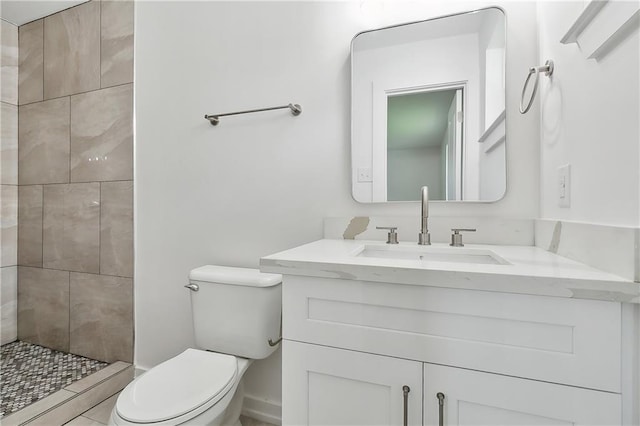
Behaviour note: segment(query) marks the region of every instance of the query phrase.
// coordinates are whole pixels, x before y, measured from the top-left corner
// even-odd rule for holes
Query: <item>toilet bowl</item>
[[[243,397],[242,376],[253,360],[194,349],[188,349],[179,355],[155,367],[137,378],[126,387],[119,396],[110,418],[109,425],[119,426],[146,425],[237,425]]]
[[[235,268],[208,265],[191,271],[189,288],[191,295],[196,343],[200,349],[191,348],[149,370],[130,383],[120,394],[112,411],[109,424],[114,426],[197,425],[224,425],[241,426],[239,419],[244,396],[242,378],[253,359],[267,358],[277,348],[272,342],[278,340],[280,326],[281,286],[282,276],[275,274],[265,274],[253,269]]]

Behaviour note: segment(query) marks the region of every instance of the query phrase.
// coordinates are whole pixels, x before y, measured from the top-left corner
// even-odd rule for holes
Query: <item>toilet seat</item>
[[[238,364],[235,356],[187,348],[185,352],[155,367],[133,381],[123,390],[116,403],[116,413],[127,422],[143,424],[164,422],[193,413],[195,415],[214,405],[232,389],[236,383],[238,375]]]

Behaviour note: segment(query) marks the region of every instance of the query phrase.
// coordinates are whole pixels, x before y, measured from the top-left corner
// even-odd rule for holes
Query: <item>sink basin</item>
[[[508,262],[490,250],[486,249],[462,248],[457,247],[407,246],[394,246],[366,245],[353,254],[358,257],[412,260],[440,262],[455,263],[480,264],[497,264],[508,265]]]

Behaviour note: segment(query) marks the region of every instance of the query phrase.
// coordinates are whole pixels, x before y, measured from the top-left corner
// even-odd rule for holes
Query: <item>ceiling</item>
[[[85,2],[88,0],[58,0],[44,1],[22,0],[2,0],[0,3],[0,17],[4,20],[19,26],[24,24]]]
[[[455,96],[456,89],[451,90],[432,91],[406,94],[388,97],[387,126],[387,137],[388,149],[403,149],[424,148],[440,146],[447,129],[449,109]]]

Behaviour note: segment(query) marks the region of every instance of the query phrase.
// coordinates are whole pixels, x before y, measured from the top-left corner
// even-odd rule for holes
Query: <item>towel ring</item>
[[[525,81],[521,96],[520,105],[520,113],[523,114],[527,113],[531,107],[536,95],[538,87],[539,82],[539,78],[540,72],[544,72],[546,76],[552,76],[554,69],[554,64],[552,60],[547,60],[544,66],[536,67],[530,67],[528,75]],[[524,106],[524,101],[526,90],[531,79],[532,75],[535,75],[534,85],[530,99],[525,108]]]

